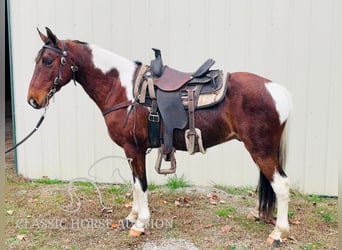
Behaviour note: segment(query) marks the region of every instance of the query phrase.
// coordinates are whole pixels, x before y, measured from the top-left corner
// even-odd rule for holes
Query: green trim
[[[9,61],[10,77],[11,95],[12,123],[12,131],[13,145],[16,145],[16,123],[15,114],[14,95],[14,91],[13,72],[13,68],[12,51],[12,47],[11,26],[11,19],[10,4],[10,0],[6,0],[7,6],[7,10],[6,8],[7,13],[8,23],[8,36],[9,56]],[[16,173],[18,173],[17,151],[18,150],[14,149],[14,165]]]

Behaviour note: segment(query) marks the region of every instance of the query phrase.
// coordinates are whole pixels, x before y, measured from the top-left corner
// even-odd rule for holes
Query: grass
[[[116,195],[122,195],[126,193],[130,190],[131,186],[127,184],[124,184],[120,185],[115,185],[111,187],[110,186],[107,190],[108,193]]]
[[[192,186],[189,181],[186,180],[184,176],[182,176],[179,178],[175,175],[173,176],[168,178],[166,186],[171,190],[175,190],[181,188],[190,187]]]
[[[317,195],[308,195],[307,198],[308,201],[311,202],[321,202],[323,198],[321,196]]]
[[[225,208],[220,208],[215,211],[215,213],[218,217],[222,217],[224,218],[234,215],[236,212],[236,208],[232,207],[223,207]]]
[[[322,249],[323,245],[322,243],[318,242],[314,242],[306,244],[302,246],[300,246],[300,249],[302,250],[309,250],[318,249]]]
[[[4,208],[15,211],[12,215],[6,214],[6,245],[11,249],[114,249],[141,248],[146,240],[157,241],[170,238],[185,238],[193,242],[201,249],[263,249],[265,239],[275,227],[262,221],[247,220],[246,215],[249,209],[254,206],[257,198],[253,193],[255,189],[250,187],[238,188],[215,184],[211,186],[226,192],[219,192],[208,186],[209,195],[205,193],[190,192],[181,188],[192,186],[190,181],[184,176],[178,177],[174,175],[168,179],[166,185],[149,184],[150,195],[149,202],[153,220],[172,220],[172,229],[167,227],[159,228],[150,228],[150,234],[145,238],[134,239],[128,238],[126,231],[103,228],[76,230],[70,230],[70,220],[107,219],[114,222],[126,217],[131,208],[126,206],[132,199],[132,186],[127,184],[119,185],[98,184],[105,205],[113,205],[113,212],[102,211],[98,201],[98,195],[92,183],[86,182],[73,182],[77,193],[81,199],[82,207],[77,213],[66,213],[60,209],[60,204],[68,204],[69,200],[64,197],[69,184],[61,181],[43,179],[35,181],[27,180],[22,187],[13,181],[6,194],[7,203]],[[302,194],[294,189],[291,194],[289,218],[300,223],[291,225],[291,235],[296,240],[284,242],[284,249],[328,249],[337,245],[337,199],[322,196]],[[25,218],[32,222],[34,219],[67,218],[63,229],[16,228],[16,220]],[[214,205],[209,202],[210,192],[213,192],[226,203]],[[228,232],[222,232],[222,227],[226,225],[232,226],[232,230]],[[25,240],[20,240],[16,236],[22,234],[26,235]],[[173,205],[176,200],[180,200],[180,206]],[[185,196],[189,198],[189,202],[182,202]],[[324,236],[322,232],[330,232]]]
[[[218,184],[214,184],[213,187],[224,191],[230,194],[235,195],[249,195],[254,192],[255,188],[249,187],[235,187],[222,185]]]
[[[335,220],[331,214],[329,212],[325,211],[321,211],[321,215],[323,219],[326,223],[333,223]]]
[[[38,179],[34,181],[33,182],[37,184],[50,185],[63,184],[64,182],[60,180],[54,179]]]
[[[149,182],[148,186],[148,190],[151,191],[157,190],[157,189],[161,187],[161,186],[156,184],[152,182]]]

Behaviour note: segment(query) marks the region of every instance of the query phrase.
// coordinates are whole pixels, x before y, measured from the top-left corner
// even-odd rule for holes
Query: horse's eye
[[[53,60],[51,59],[43,58],[42,63],[46,66],[50,66],[52,64]]]

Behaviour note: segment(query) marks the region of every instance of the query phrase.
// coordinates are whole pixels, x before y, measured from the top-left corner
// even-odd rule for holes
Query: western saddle
[[[184,129],[187,124],[189,128],[185,131],[185,139],[188,152],[192,154],[199,152],[205,153],[201,136],[201,131],[195,127],[195,110],[209,107],[217,104],[223,100],[226,94],[229,76],[229,74],[223,74],[221,70],[210,70],[215,62],[213,59],[208,59],[193,73],[187,73],[179,71],[163,65],[160,49],[153,49],[155,54],[155,59],[151,60],[151,65],[141,65],[135,80],[133,94],[137,103],[150,107],[148,118],[149,141],[152,148],[159,148],[157,161],[155,166],[156,170],[159,174],[173,174],[176,170],[176,162],[174,154],[173,141],[173,133],[174,129]],[[167,161],[171,161],[171,167],[168,169],[161,169],[162,158]]]

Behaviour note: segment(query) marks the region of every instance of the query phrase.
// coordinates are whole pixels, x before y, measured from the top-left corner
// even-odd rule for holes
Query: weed
[[[91,194],[96,193],[96,189],[92,186],[82,186],[80,189],[80,191],[84,194],[90,195]]]
[[[293,210],[289,209],[288,212],[288,218],[290,219],[294,218],[295,212]]]
[[[321,215],[324,220],[326,223],[330,223],[334,222],[334,218],[333,217],[330,213],[325,211],[321,211]]]
[[[84,181],[79,181],[72,183],[76,186],[82,186],[89,187],[94,185],[90,182]]]
[[[29,231],[25,228],[19,228],[18,233],[24,235],[22,234],[27,234],[28,232]]]
[[[50,185],[63,184],[64,182],[62,180],[52,179],[38,179],[33,182],[37,184]]]
[[[224,191],[230,194],[235,195],[249,195],[255,190],[251,187],[236,187],[226,186],[218,184],[214,184],[213,187]]]
[[[192,185],[184,178],[186,177],[182,176],[179,178],[175,175],[169,178],[168,178],[166,186],[170,189],[173,190],[175,190],[179,188],[189,187]]]
[[[230,216],[236,213],[236,209],[233,207],[227,207],[223,208],[220,208],[215,211],[215,213],[217,216],[225,218]]]
[[[318,195],[309,195],[307,198],[308,201],[311,202],[321,202],[322,201],[322,197]]]
[[[75,245],[71,245],[70,248],[72,250],[76,250],[77,248],[77,246]]]
[[[122,197],[119,197],[115,198],[115,203],[118,204],[124,204],[125,200],[126,199]]]
[[[121,184],[123,185],[116,185],[112,187],[108,188],[108,192],[111,194],[120,195],[122,195],[128,192],[130,188],[130,185],[126,184]]]
[[[319,242],[312,242],[314,243],[309,243],[305,245],[299,247],[301,248],[299,249],[306,250],[321,249],[323,246],[323,244]]]
[[[20,241],[15,237],[10,237],[12,238],[8,238],[6,241],[6,244],[11,245],[9,244],[14,244]]]
[[[157,189],[158,187],[159,189],[159,185],[157,185],[152,182],[151,181],[148,185],[148,189],[149,191],[153,191]]]

